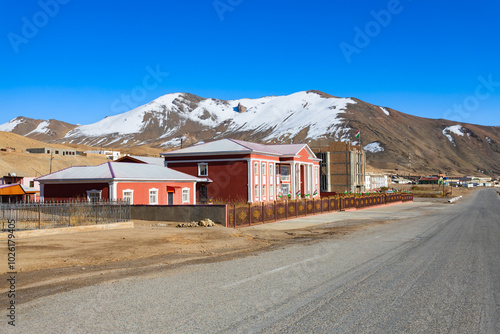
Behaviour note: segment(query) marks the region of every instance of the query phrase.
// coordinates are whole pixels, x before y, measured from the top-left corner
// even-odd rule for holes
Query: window
[[[99,190],[94,189],[92,190],[87,191],[87,198],[89,202],[99,202],[101,198],[101,191]]]
[[[34,181],[30,181],[30,187],[33,188],[34,188]]]
[[[133,204],[133,190],[127,189],[128,190],[123,190],[123,201],[129,203],[129,204]]]
[[[149,190],[149,204],[153,205],[158,204],[158,189],[154,188],[153,188]]]
[[[258,197],[259,195],[259,187],[260,186],[256,185],[254,187],[254,197]]]
[[[290,166],[281,166],[281,181],[290,181]]]
[[[266,164],[264,163],[262,163],[262,175],[266,175]]]
[[[262,196],[265,197],[266,195],[266,185],[263,185],[262,188]]]
[[[270,199],[273,195],[273,186],[270,186],[269,191],[270,195],[269,193]]]
[[[274,169],[272,164],[269,164],[269,175],[272,176],[273,176],[273,169]]]
[[[281,186],[282,196],[288,196],[289,193],[290,195],[290,185],[288,184],[282,184]]]
[[[182,193],[182,202],[185,203],[189,203],[190,201],[189,197],[190,189],[188,188],[183,188]]]
[[[257,175],[258,175],[258,164],[256,161],[254,164],[254,174]]]
[[[198,166],[198,176],[208,176],[208,164],[206,163],[199,163]]]

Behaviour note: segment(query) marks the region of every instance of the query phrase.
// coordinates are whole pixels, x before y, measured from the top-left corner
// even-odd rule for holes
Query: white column
[[[254,184],[252,176],[253,176],[253,161],[250,159],[247,160],[248,166],[248,177],[247,175],[248,181],[247,180],[248,186],[248,202],[253,203],[253,192]]]

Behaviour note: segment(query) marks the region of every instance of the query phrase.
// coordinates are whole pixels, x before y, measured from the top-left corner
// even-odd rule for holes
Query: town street
[[[320,240],[306,241],[228,261],[186,266],[146,276],[134,277],[44,297],[19,306],[15,332],[60,333],[258,333],[325,333],[500,333],[500,200],[495,190],[485,188],[454,204],[443,204],[418,216],[375,225],[348,235]]]

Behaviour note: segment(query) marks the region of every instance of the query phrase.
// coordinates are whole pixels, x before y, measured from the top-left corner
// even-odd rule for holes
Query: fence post
[[[261,205],[262,211],[261,215],[262,217],[262,224],[265,224],[265,214],[264,210],[265,206],[264,207],[264,202],[262,202],[262,207]]]
[[[275,223],[277,220],[277,204],[276,206],[277,201],[275,199],[274,204],[274,213]]]
[[[42,228],[41,227],[41,206],[42,205],[38,204],[38,229]]]

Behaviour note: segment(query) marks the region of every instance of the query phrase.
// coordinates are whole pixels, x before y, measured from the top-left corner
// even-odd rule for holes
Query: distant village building
[[[71,167],[36,179],[41,184],[40,196],[42,201],[67,200],[123,200],[133,204],[164,205],[189,204],[196,204],[196,182],[211,182],[206,178],[200,178],[157,165],[140,163],[114,162],[108,162],[97,166],[89,166]]]
[[[379,190],[382,188],[388,188],[389,186],[389,180],[388,175],[381,174],[367,173],[365,176],[365,187],[366,191],[370,191]]]
[[[42,147],[44,148],[29,148],[25,150],[29,153],[38,154],[49,154],[53,155],[70,156],[74,156],[78,154],[79,153],[75,150],[68,149],[52,148]]]
[[[439,184],[441,178],[442,181],[442,178],[438,176],[426,176],[428,177],[423,177],[419,179],[419,184]]]
[[[3,176],[0,180],[0,203],[36,202],[38,200],[38,196],[40,191],[39,184],[38,182],[34,181],[35,177],[25,177],[16,175],[16,173],[9,173],[7,176]]]
[[[162,157],[156,157],[136,156],[127,155],[122,157],[115,160],[117,162],[127,162],[140,163],[144,163],[156,165],[164,167],[165,165],[165,159]]]
[[[118,159],[121,155],[119,151],[109,150],[92,150],[84,152],[88,154],[93,154],[106,155],[108,159],[113,160],[114,160]]]
[[[365,151],[358,146],[353,145],[349,142],[332,142],[326,147],[319,149],[315,149],[316,155],[321,161],[320,178],[321,192],[328,193],[344,193],[345,191],[360,192],[366,191],[365,183],[366,165],[366,156]]]
[[[266,145],[231,139],[222,139],[160,154],[165,158],[166,166],[190,175],[209,178],[213,183],[198,183],[196,188],[198,202],[205,202],[211,199],[215,200],[239,202],[268,202],[283,198],[306,198],[319,197],[319,161],[307,144]]]

